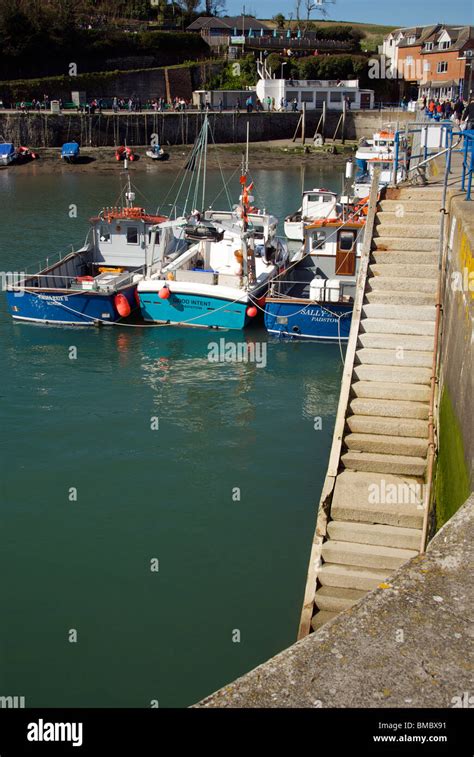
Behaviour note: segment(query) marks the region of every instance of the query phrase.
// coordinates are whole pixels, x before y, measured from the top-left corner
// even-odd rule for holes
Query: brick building
[[[409,97],[421,97],[445,99],[469,98],[469,86],[472,92],[473,79],[471,70],[474,45],[474,26],[450,26],[438,24],[421,29],[418,34],[414,34],[401,40],[398,46],[397,68],[399,76],[403,84],[403,93]]]

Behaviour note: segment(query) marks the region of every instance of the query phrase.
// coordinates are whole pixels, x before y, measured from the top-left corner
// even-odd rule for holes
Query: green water
[[[266,341],[268,366],[208,362],[208,344],[216,339],[215,332],[171,328],[79,330],[12,323],[2,293],[0,311],[2,421],[1,425],[0,532],[0,696],[25,696],[27,707],[147,707],[156,699],[160,707],[189,705],[265,660],[295,641],[317,504],[327,463],[341,375],[338,346],[276,342],[260,327],[225,334],[227,339]],[[19,270],[84,239],[88,217],[117,198],[117,179],[114,175],[76,174],[71,169],[56,175],[27,175],[11,168],[0,173],[2,219],[1,270]],[[298,206],[302,179],[299,170],[255,171],[258,193],[279,217]],[[156,173],[139,175],[137,185],[155,204],[165,196],[170,174],[158,178]],[[306,186],[340,186],[335,172],[306,173]],[[219,175],[210,173],[209,188],[217,193]],[[78,205],[78,219],[68,216],[71,203]],[[314,416],[322,417],[322,431],[314,430]],[[150,430],[151,418],[159,417],[159,430]],[[149,569],[153,558],[159,559],[159,572]],[[77,360],[69,359],[71,345],[77,348]],[[77,488],[77,501],[70,501],[70,488]],[[233,488],[240,487],[240,502],[233,498]],[[77,642],[70,642],[70,629],[77,630]]]

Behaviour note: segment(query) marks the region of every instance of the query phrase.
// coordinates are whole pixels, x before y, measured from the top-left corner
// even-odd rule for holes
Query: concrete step
[[[358,380],[362,380],[393,383],[397,382],[430,385],[431,371],[426,368],[408,367],[386,366],[362,365],[355,365],[353,372],[353,377]]]
[[[384,382],[357,381],[353,383],[351,389],[354,396],[359,398],[376,399],[401,400],[417,402],[429,402],[430,395],[430,391],[429,387],[417,384],[399,383],[388,384]]]
[[[340,612],[350,608],[359,601],[362,597],[366,595],[365,591],[340,587],[323,586],[315,592],[315,604],[319,610],[329,612]]]
[[[369,415],[361,415],[355,414],[348,417],[346,423],[350,431],[355,434],[370,434],[394,437],[415,437],[423,440],[426,444],[428,436],[428,421],[416,419]]]
[[[417,555],[418,551],[398,548],[353,543],[349,542],[342,542],[330,539],[322,545],[322,555],[324,560],[331,563],[350,565],[357,565],[362,567],[373,568],[379,570],[395,570],[404,563]]]
[[[397,226],[406,224],[407,226],[414,225],[418,228],[424,228],[427,226],[431,227],[435,226],[439,231],[440,215],[439,208],[433,207],[431,210],[427,208],[418,213],[412,212],[406,212],[406,206],[409,207],[408,203],[404,205],[398,204],[395,208],[382,207],[382,212],[377,215],[376,223],[385,224],[392,226]],[[419,220],[422,220],[422,227]],[[434,207],[438,204],[433,203]]]
[[[396,189],[390,190],[387,194],[387,199],[411,200],[422,201],[437,201],[440,208],[441,206],[442,193],[439,187],[432,187],[428,186],[424,187],[408,187],[403,187],[397,190]]]
[[[435,296],[437,288],[437,278],[407,278],[402,276],[396,277],[389,275],[386,276],[380,272],[380,266],[378,266],[379,271],[378,275],[371,276],[367,282],[366,291],[375,291],[386,290],[403,293],[411,292],[415,293],[426,293]],[[368,273],[371,274],[371,266]],[[392,266],[383,266],[389,268]]]
[[[344,440],[344,444],[347,449],[362,452],[371,452],[380,454],[397,455],[402,455],[417,457],[426,457],[428,448],[428,444],[426,439],[415,438],[395,435],[388,435],[364,433],[352,433],[345,436]]]
[[[436,317],[436,306],[411,306],[407,307],[398,305],[367,304],[363,306],[362,313],[362,318],[391,319],[398,321],[435,321]]]
[[[350,409],[353,414],[394,418],[410,418],[424,420],[428,419],[429,405],[424,402],[394,399],[360,398],[355,398],[350,401]]]
[[[335,520],[383,524],[417,529],[423,526],[423,497],[424,487],[422,479],[388,474],[379,474],[344,470],[337,476],[331,508],[331,517]]]
[[[438,244],[440,230],[439,223],[430,224],[420,223],[420,219],[426,220],[421,215],[416,218],[408,219],[404,218],[399,220],[395,223],[386,222],[383,212],[379,217],[380,223],[374,227],[374,237],[393,237],[402,236],[406,239],[427,239],[436,240]]]
[[[413,249],[414,243],[413,238],[401,236],[375,236],[372,240],[372,247],[379,250],[397,250],[401,251]],[[439,243],[438,239],[421,239],[421,238],[416,241],[416,248],[421,251],[437,251],[439,248]]]
[[[328,525],[328,532],[330,539],[338,541],[345,541],[362,544],[368,544],[413,550],[418,551],[420,545],[421,535],[421,529],[409,528],[377,524],[356,523],[348,521],[331,521]]]
[[[312,617],[311,624],[311,628],[315,631],[328,622],[339,613],[335,612],[325,612],[319,611]]]
[[[437,214],[439,218],[440,201],[432,200],[423,200],[417,201],[415,200],[409,203],[403,202],[400,199],[396,200],[384,199],[378,204],[383,212],[391,214],[415,215],[419,213],[424,213]]]
[[[412,456],[389,454],[381,454],[373,452],[367,452],[349,451],[341,456],[341,462],[346,469],[365,472],[390,473],[411,476],[417,476],[422,477],[425,473],[427,462],[426,458]]]
[[[438,251],[428,251],[410,250],[406,251],[384,250],[373,250],[371,253],[371,261],[379,265],[391,264],[402,265],[411,265],[415,264],[430,265],[437,265],[438,261]]]
[[[360,333],[392,334],[423,335],[427,335],[434,336],[435,326],[434,319],[429,321],[419,320],[398,320],[386,318],[380,318],[366,317],[361,320],[360,327]]]
[[[395,263],[373,264],[370,267],[370,271],[373,276],[382,276],[397,279],[404,278],[412,281],[407,281],[407,285],[412,285],[417,283],[419,279],[425,279],[431,282],[437,282],[438,268],[434,262],[431,264],[423,264],[413,261],[409,264],[399,265]]]
[[[365,303],[412,305],[429,305],[435,303],[435,294],[418,293],[414,292],[386,291],[368,291],[365,296]]]
[[[407,350],[401,349],[361,348],[356,351],[355,358],[355,364],[363,364],[405,367],[418,367],[431,368],[433,360],[433,354],[429,351]]]
[[[322,586],[328,586],[357,589],[363,591],[370,591],[376,588],[380,583],[385,582],[392,572],[391,568],[378,570],[359,566],[345,565],[341,565],[330,563],[324,563],[318,573],[318,580]]]
[[[408,351],[414,350],[428,352],[433,350],[434,346],[434,336],[430,336],[394,334],[359,333],[358,338],[358,346],[371,349],[391,349],[397,351],[401,349]]]

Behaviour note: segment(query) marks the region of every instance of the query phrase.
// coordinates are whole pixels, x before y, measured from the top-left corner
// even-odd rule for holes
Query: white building
[[[360,89],[358,80],[301,80],[260,78],[256,87],[256,94],[262,103],[265,110],[269,109],[269,97],[271,102],[271,108],[280,109],[282,100],[288,102],[288,109],[292,108],[295,101],[299,111],[305,103],[308,110],[322,110],[324,102],[329,110],[342,110],[344,101],[348,101],[352,109],[371,109],[374,105],[374,90]]]
[[[408,27],[394,30],[384,37],[382,46],[379,46],[379,53],[385,56],[386,60],[390,60],[392,70],[395,70],[398,66],[398,52],[400,43],[404,42],[407,44],[414,44],[421,34],[423,29],[422,27]]]

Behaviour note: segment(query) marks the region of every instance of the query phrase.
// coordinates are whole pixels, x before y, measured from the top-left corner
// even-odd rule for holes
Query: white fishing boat
[[[356,198],[363,199],[368,197],[372,178],[375,168],[380,167],[379,190],[394,182],[394,156],[389,157],[372,157],[367,162],[367,168],[364,172],[357,175],[354,182],[353,191]],[[405,165],[399,165],[397,169],[396,183],[398,184],[406,179],[407,173]]]
[[[324,188],[317,188],[310,190],[303,191],[301,207],[295,212],[286,217],[284,227],[286,237],[290,240],[298,241],[302,242],[304,238],[304,229],[307,224],[317,220],[337,218],[340,214],[341,210],[336,193]]]

